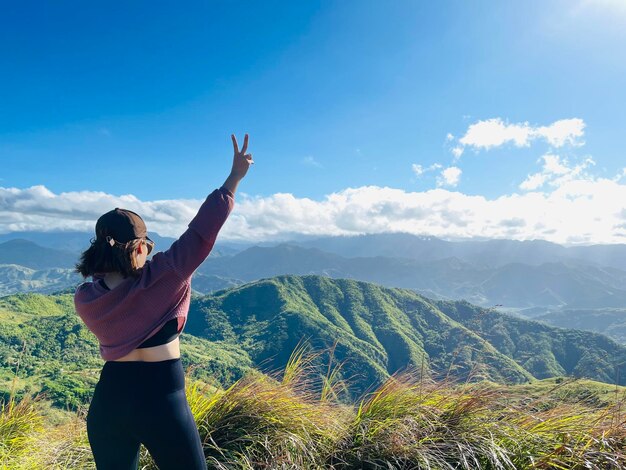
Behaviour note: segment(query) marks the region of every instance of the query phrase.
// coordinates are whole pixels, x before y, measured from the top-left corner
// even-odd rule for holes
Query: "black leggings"
[[[107,361],[102,369],[87,416],[87,431],[97,470],[136,470],[138,466],[140,443],[145,446],[160,470],[197,469],[207,470],[207,466],[197,426],[185,395],[185,378],[181,358],[156,362],[121,362]]]

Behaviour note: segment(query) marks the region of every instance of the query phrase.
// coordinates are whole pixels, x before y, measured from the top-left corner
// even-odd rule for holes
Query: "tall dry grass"
[[[626,419],[623,411],[624,397],[618,393],[610,403],[599,405],[584,398],[563,400],[557,387],[567,387],[571,380],[531,396],[518,388],[486,383],[455,383],[450,380],[435,381],[424,377],[423,371],[407,370],[394,375],[356,403],[346,404],[338,400],[346,386],[339,378],[340,365],[330,365],[322,373],[313,366],[320,353],[313,353],[302,343],[294,351],[285,370],[269,374],[252,372],[225,390],[215,390],[199,382],[188,382],[187,397],[202,438],[209,468],[226,469],[574,469],[626,469]],[[35,406],[37,400],[26,398],[18,403],[8,401],[0,415],[0,469],[95,469],[85,429],[86,406],[67,423],[53,428],[43,426],[43,417]],[[139,469],[157,469],[143,445]]]
[[[591,469],[626,468],[626,421],[621,411],[623,400],[599,409],[590,407],[584,401],[563,403],[549,394],[530,401],[516,395],[515,388],[505,388],[492,385],[470,384],[456,385],[447,381],[435,382],[420,378],[417,374],[408,371],[392,377],[361,403],[341,446],[343,458],[331,461],[333,468],[464,469],[516,469],[520,468]]]

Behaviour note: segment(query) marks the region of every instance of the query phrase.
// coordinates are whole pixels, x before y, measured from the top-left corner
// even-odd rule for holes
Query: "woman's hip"
[[[157,362],[135,361],[126,361],[122,362],[110,361],[106,362],[102,368],[97,386],[101,391],[111,395],[135,397],[160,395],[174,392],[185,389],[185,377],[181,357]]]
[[[139,420],[144,421],[146,417],[161,411],[167,413],[167,406],[163,405],[173,401],[179,403],[179,407],[187,406],[185,391],[185,378],[181,358],[157,362],[106,362],[103,367],[90,404],[87,418],[89,422],[106,422],[113,426],[123,426]]]

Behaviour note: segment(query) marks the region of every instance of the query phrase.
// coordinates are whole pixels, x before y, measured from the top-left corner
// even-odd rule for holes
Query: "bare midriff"
[[[112,362],[140,361],[147,362],[155,362],[173,359],[180,358],[180,341],[178,337],[170,342],[165,344],[147,348],[135,349],[125,356]]]

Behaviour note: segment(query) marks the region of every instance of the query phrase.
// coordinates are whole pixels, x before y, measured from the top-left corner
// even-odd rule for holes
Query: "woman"
[[[141,442],[146,447],[160,470],[191,470],[207,468],[198,430],[185,395],[185,384],[178,337],[186,322],[190,301],[190,282],[192,274],[211,252],[219,231],[234,207],[234,195],[238,184],[253,162],[251,154],[246,154],[249,139],[246,133],[242,150],[238,150],[237,139],[232,135],[234,155],[231,173],[221,187],[213,191],[206,199],[184,233],[164,252],[155,253],[151,260],[145,260],[155,244],[148,237],[144,221],[135,212],[117,208],[101,216],[96,223],[96,235],[75,269],[85,278],[92,276],[93,282],[85,282],[78,286],[74,298],[77,313],[99,340],[101,357],[105,360],[87,415],[88,438],[98,470],[116,470],[137,469]]]

